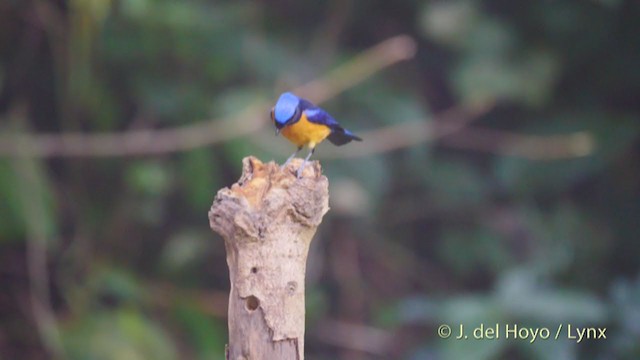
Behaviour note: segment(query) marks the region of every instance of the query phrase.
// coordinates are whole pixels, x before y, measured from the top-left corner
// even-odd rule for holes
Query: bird
[[[329,113],[305,99],[299,97],[290,92],[284,92],[280,96],[275,105],[271,111],[271,118],[274,123],[276,130],[276,136],[281,133],[284,137],[297,146],[297,150],[288,158],[281,168],[284,168],[302,149],[306,145],[310,150],[307,156],[297,172],[297,178],[300,178],[305,166],[314,152],[317,145],[327,138],[333,145],[340,146],[348,143],[353,140],[362,141],[362,139],[340,125]]]

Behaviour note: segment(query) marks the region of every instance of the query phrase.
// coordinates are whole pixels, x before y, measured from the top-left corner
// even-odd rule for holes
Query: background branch
[[[37,157],[87,157],[143,155],[160,154],[183,151],[205,146],[247,135],[256,131],[267,123],[269,102],[259,100],[248,106],[238,114],[225,118],[205,121],[178,128],[133,130],[121,133],[104,133],[90,134],[75,132],[56,134],[41,134],[7,133],[0,135],[0,156],[16,156],[20,154]],[[415,54],[415,43],[409,36],[398,36],[384,41],[361,54],[323,77],[296,88],[293,91],[318,103],[323,102],[370,77],[381,70],[400,61],[409,59]]]

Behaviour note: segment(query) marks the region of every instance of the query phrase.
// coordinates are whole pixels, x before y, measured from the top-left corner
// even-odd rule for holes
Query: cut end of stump
[[[322,173],[320,163],[316,161],[307,163],[299,179],[296,175],[297,171],[302,164],[304,160],[295,158],[284,169],[274,162],[264,163],[251,155],[243,159],[243,171],[239,180],[229,188],[219,190],[209,213],[210,227],[224,237],[231,235],[228,231],[240,225],[260,224],[261,228],[256,230],[263,233],[262,220],[268,222],[264,225],[267,230],[274,224],[278,224],[279,214],[285,213],[301,225],[308,227],[314,227],[320,224],[322,217],[328,210],[328,180]],[[230,227],[230,223],[236,224]]]
[[[282,168],[273,161],[265,163],[253,156],[243,158],[243,171],[239,181],[231,186],[231,191],[245,198],[255,208],[260,208],[268,190],[272,188],[280,188],[287,189],[293,186],[298,186],[309,187],[318,182],[325,182],[328,180],[322,174],[320,163],[316,161],[308,163],[303,172],[299,180],[296,176],[296,172],[305,160],[297,158],[293,159],[286,167]]]

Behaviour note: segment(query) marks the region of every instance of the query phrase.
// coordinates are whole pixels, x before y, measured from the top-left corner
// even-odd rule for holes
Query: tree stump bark
[[[302,159],[295,159],[283,170],[273,162],[265,164],[253,157],[243,159],[243,174],[237,183],[218,192],[209,213],[210,227],[224,238],[231,285],[228,314],[229,340],[226,357],[231,360],[286,359],[304,359],[305,303],[305,276],[307,256],[312,238],[324,215],[328,210],[328,179],[322,175],[318,161],[307,165],[301,179],[296,179],[296,171],[301,164]]]

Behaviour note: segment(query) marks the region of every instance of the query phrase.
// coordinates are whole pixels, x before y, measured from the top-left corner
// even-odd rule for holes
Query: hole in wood
[[[246,308],[248,311],[252,311],[256,310],[259,307],[260,303],[258,298],[252,295],[246,298]]]
[[[252,267],[251,269],[251,273],[256,274],[258,272],[258,268],[256,267]]]
[[[291,281],[287,283],[286,288],[289,295],[293,295],[295,292],[297,288],[297,282],[293,281]]]

